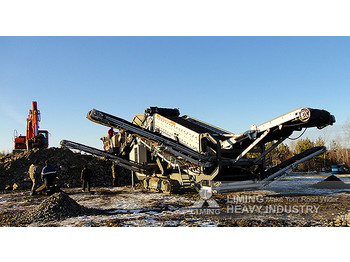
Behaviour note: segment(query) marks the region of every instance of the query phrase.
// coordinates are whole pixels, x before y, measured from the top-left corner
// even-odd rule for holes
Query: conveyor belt
[[[102,156],[112,160],[117,164],[122,167],[132,171],[148,173],[150,169],[150,168],[146,166],[139,163],[121,158],[114,155],[98,149],[88,146],[74,142],[66,140],[61,140],[60,145],[65,147],[67,148],[79,150],[88,153],[99,156]]]
[[[272,177],[272,175],[277,173],[277,172],[286,168],[287,167],[291,166],[301,160],[306,161],[307,158],[310,158],[321,154],[325,152],[326,152],[326,147],[322,146],[318,146],[320,147],[314,147],[307,150],[299,154],[294,156],[287,160],[269,169],[261,175],[261,178],[263,178],[267,180]]]
[[[208,166],[209,156],[199,153],[185,146],[180,144],[174,140],[138,126],[118,117],[93,109],[87,113],[87,118],[92,121],[106,126],[124,130],[131,133],[135,134],[142,138],[152,141],[156,143],[162,143],[164,146],[169,148],[173,153],[178,152],[178,155],[187,156],[186,159],[196,164]]]

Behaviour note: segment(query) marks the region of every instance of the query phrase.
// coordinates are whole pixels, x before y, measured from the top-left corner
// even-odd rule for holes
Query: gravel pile
[[[89,168],[93,171],[92,186],[112,186],[112,173],[111,169],[112,165],[111,161],[89,155],[77,153],[73,153],[71,150],[64,148],[49,148],[47,149],[36,149],[26,152],[21,152],[14,154],[10,154],[0,157],[0,190],[9,189],[14,189],[13,185],[16,184],[16,189],[30,189],[32,184],[28,174],[29,166],[37,160],[37,159],[41,161],[41,167],[44,167],[45,160],[50,160],[51,164],[56,168],[58,177],[57,186],[62,188],[77,187],[81,187],[81,182],[80,177],[84,164],[87,164]],[[119,167],[120,172],[118,180],[118,184],[122,186],[131,184],[131,177],[129,171]]]
[[[311,187],[319,189],[350,189],[350,185],[349,185],[345,183],[337,177],[335,175],[331,175],[324,180],[313,185]]]
[[[34,222],[44,222],[48,221],[61,220],[70,217],[74,217],[90,213],[92,212],[88,209],[80,205],[66,194],[62,192],[59,193],[56,193],[43,201],[40,205],[26,215],[26,220]]]

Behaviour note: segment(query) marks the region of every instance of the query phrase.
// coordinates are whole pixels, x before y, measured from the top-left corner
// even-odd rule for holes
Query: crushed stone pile
[[[311,187],[319,189],[350,189],[350,185],[349,185],[345,183],[337,177],[335,175],[331,175],[324,180],[313,185]]]
[[[49,148],[47,149],[34,149],[30,151],[26,151],[13,154],[8,154],[4,156],[0,157],[0,190],[9,189],[30,189],[32,184],[28,174],[29,166],[37,160],[37,159],[41,161],[41,168],[43,168],[46,160],[50,160],[51,164],[56,168],[58,178],[56,183],[59,188],[80,187],[81,183],[80,177],[84,164],[87,164],[93,173],[92,182],[92,187],[97,186],[112,186],[112,161],[86,154],[75,153],[68,149],[64,148]],[[118,166],[118,182],[119,186],[130,185],[131,183],[131,176],[129,171]]]
[[[70,217],[74,217],[83,215],[89,213],[89,209],[86,208],[80,205],[66,194],[62,192],[56,193],[51,196],[43,201],[32,211],[28,213],[26,219],[30,221],[36,222],[43,221],[48,221],[61,220]]]

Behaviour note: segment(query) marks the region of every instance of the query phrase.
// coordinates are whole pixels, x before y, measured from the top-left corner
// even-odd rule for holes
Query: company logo
[[[222,209],[216,201],[212,197],[213,193],[211,187],[207,186],[202,186],[199,193],[201,199],[194,202],[190,209],[192,214],[203,215],[236,214],[234,215],[242,214],[298,214],[314,214],[320,212],[320,205],[317,205],[317,202],[334,202],[338,199],[332,199],[328,198],[326,199],[315,197],[303,197],[299,198],[287,197],[278,198],[266,196],[259,194],[243,194],[227,195],[226,210]]]
[[[193,205],[189,208],[193,209],[192,212],[194,214],[220,214],[220,207],[217,202],[213,199],[211,199],[212,195],[212,191],[211,187],[206,186],[202,186],[202,187],[199,192],[199,196],[203,199],[195,201]]]

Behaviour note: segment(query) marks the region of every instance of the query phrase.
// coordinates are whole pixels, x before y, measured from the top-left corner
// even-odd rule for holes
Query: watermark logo
[[[318,201],[317,197],[307,197],[295,198],[291,197],[277,198],[269,197],[257,194],[258,195],[249,195],[244,194],[240,195],[227,196],[227,200],[226,213],[229,214],[271,214],[282,214],[280,213],[289,214],[293,213],[296,214],[311,214],[319,212],[320,205],[316,205],[317,200]]]
[[[203,199],[195,201],[193,205],[191,207],[193,215],[194,214],[208,214],[206,215],[213,214],[220,214],[220,207],[217,202],[213,199],[211,199],[212,195],[212,191],[211,187],[203,186],[202,186],[199,192],[199,196]]]
[[[279,214],[283,213],[288,214],[292,213],[297,214],[302,214],[300,213],[309,214],[318,213],[319,211],[320,205],[278,205],[272,204],[274,205],[227,205],[227,213],[236,214],[246,214],[250,213],[269,214]]]
[[[320,202],[337,202],[336,198],[312,196],[294,197],[273,197],[260,194],[233,194],[227,195],[226,203],[226,207],[220,207],[218,203],[212,197],[213,195],[212,188],[208,186],[202,186],[199,193],[201,199],[197,200],[190,208],[192,214],[201,215],[237,214],[288,214],[315,214],[320,212]]]

